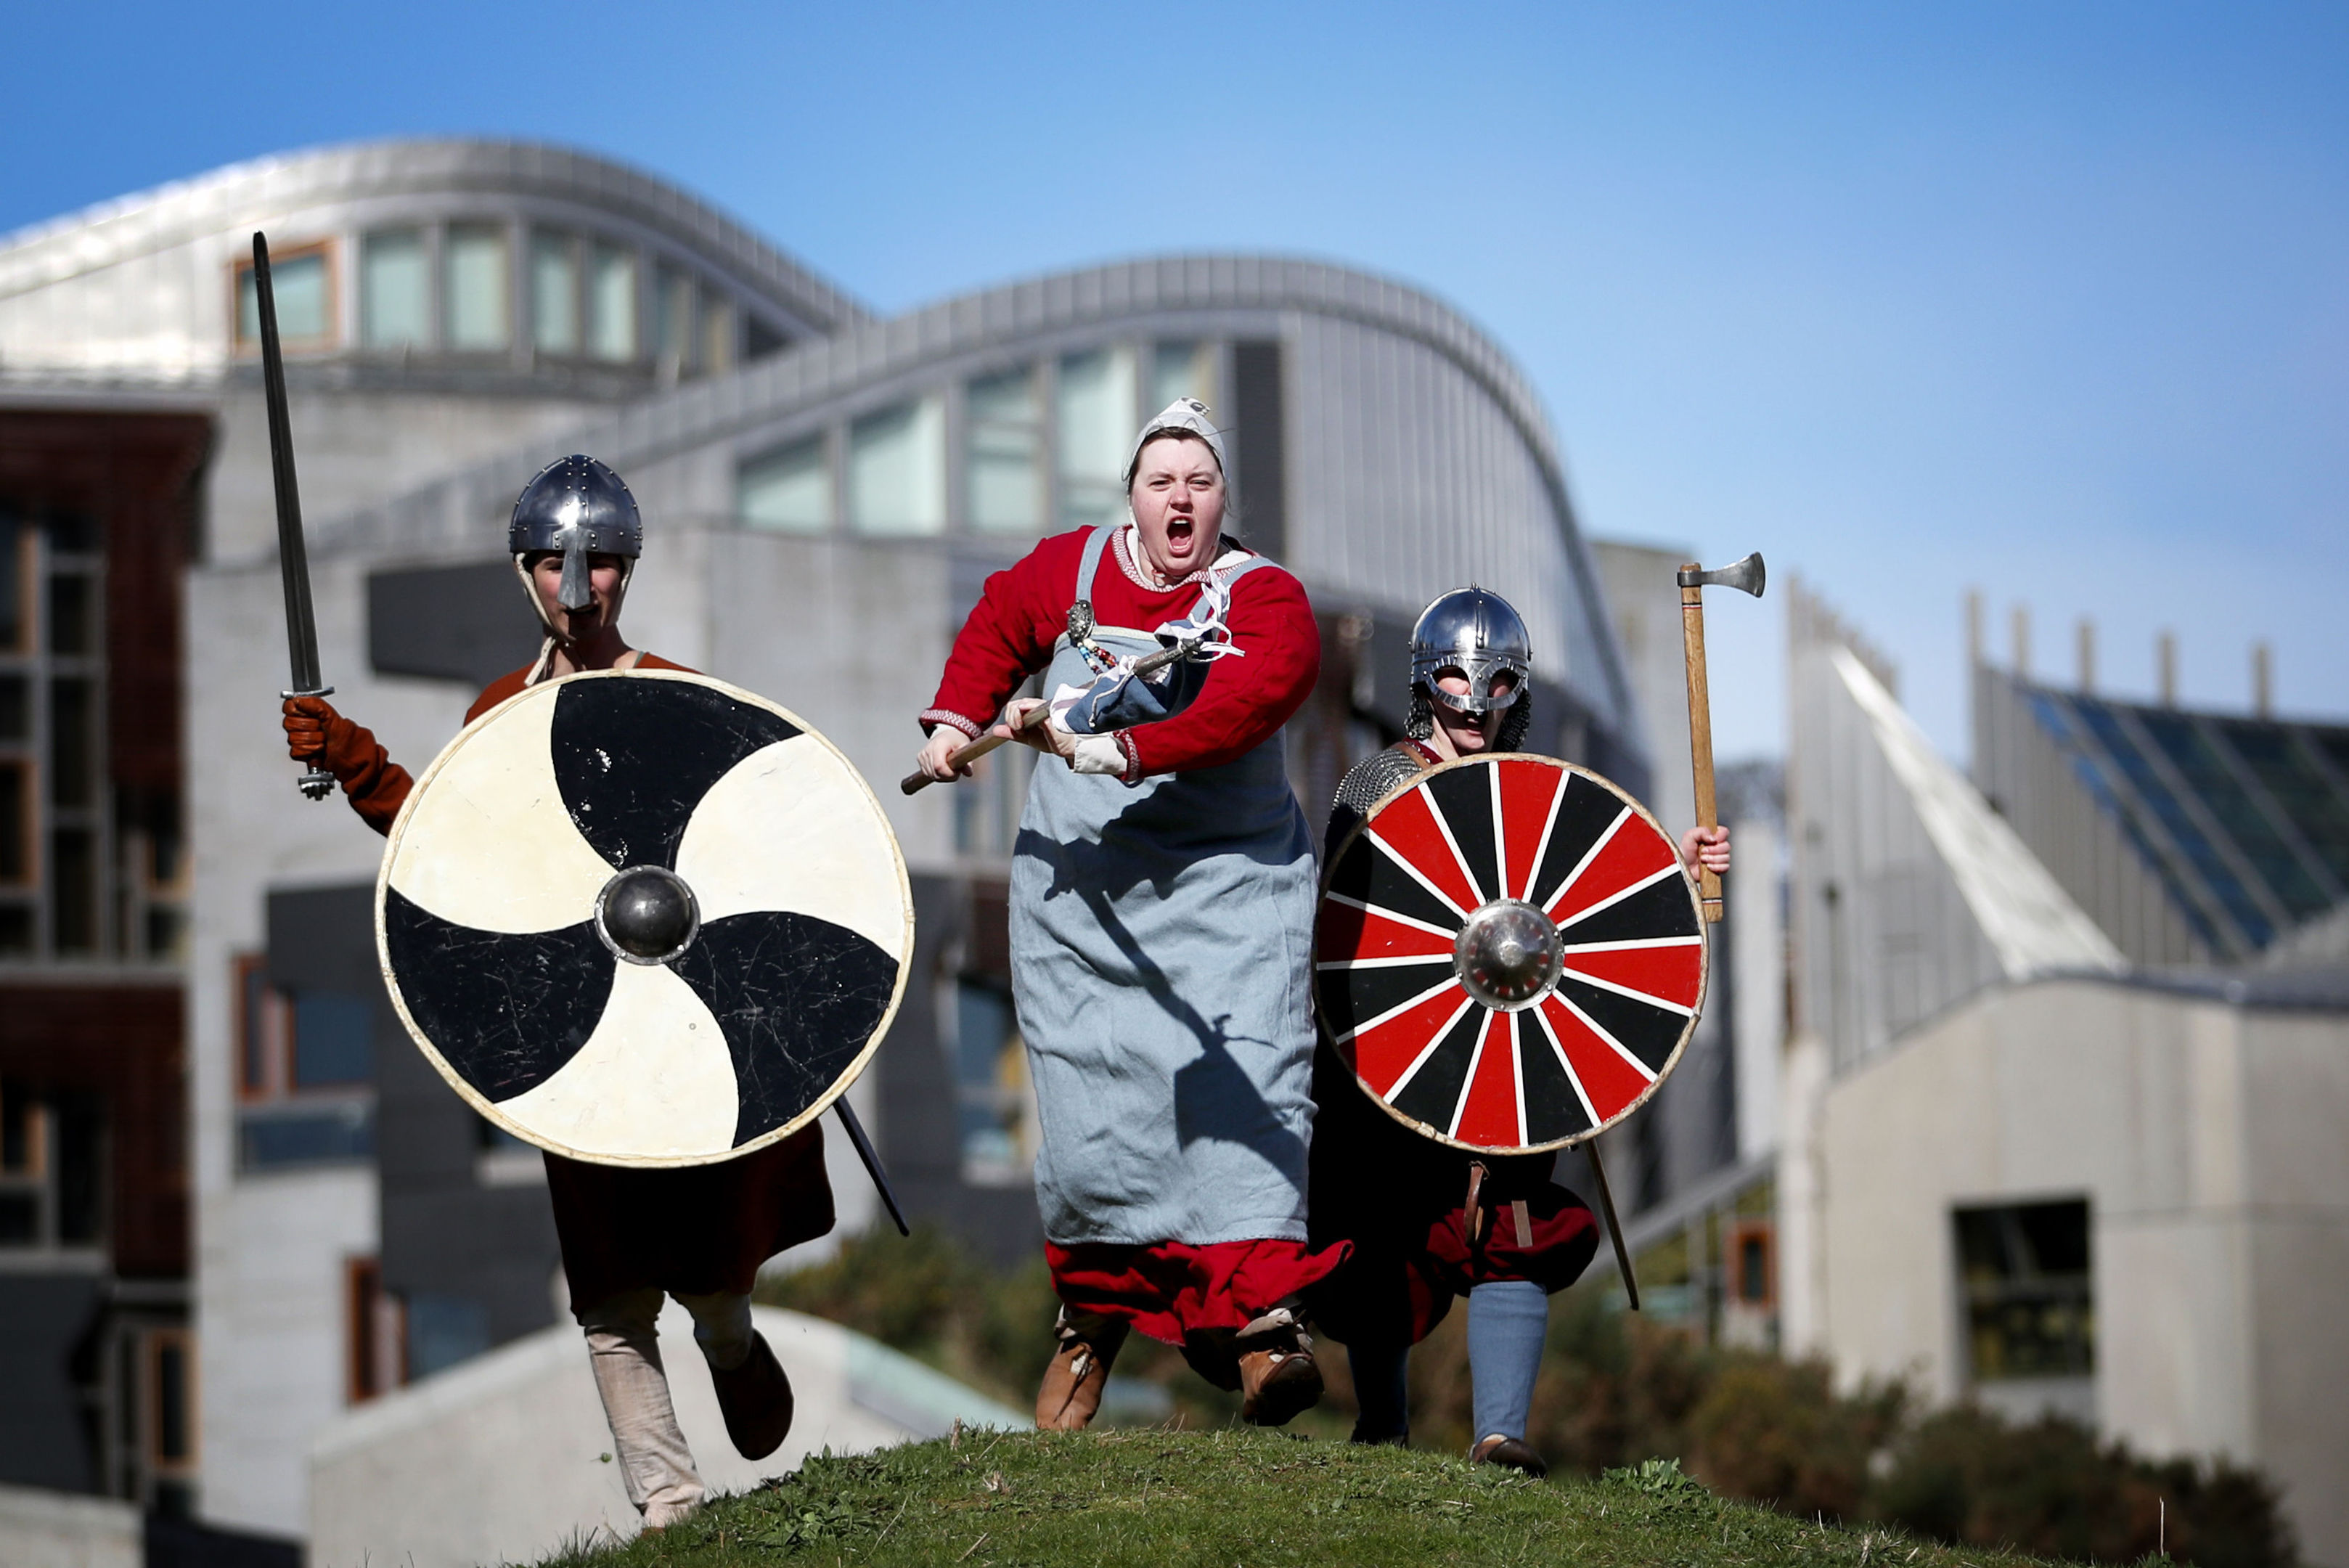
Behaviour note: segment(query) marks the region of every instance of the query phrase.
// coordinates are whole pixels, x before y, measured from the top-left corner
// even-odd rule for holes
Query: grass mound
[[[1671,1564],[1887,1568],[2032,1562],[2007,1553],[1950,1548],[1883,1530],[1845,1530],[1718,1498],[1664,1459],[1594,1479],[1536,1482],[1502,1469],[1421,1451],[1362,1448],[1235,1428],[1206,1431],[1143,1429],[1082,1434],[980,1431],[858,1457],[823,1457],[755,1491],[717,1501],[684,1524],[606,1551],[576,1551],[549,1561],[549,1568],[761,1568],[766,1565],[1022,1564],[1064,1568],[1115,1565],[1398,1564]]]

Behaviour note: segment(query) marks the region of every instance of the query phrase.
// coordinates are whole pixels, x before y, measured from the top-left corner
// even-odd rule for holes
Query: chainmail
[[[1333,857],[1344,839],[1384,795],[1416,776],[1423,768],[1416,753],[1405,747],[1398,746],[1381,750],[1353,765],[1343,777],[1334,795],[1325,842],[1325,860]]]
[[[1530,725],[1533,694],[1526,690],[1505,711],[1505,717],[1492,749],[1500,752],[1520,751]],[[1423,741],[1432,738],[1434,722],[1431,702],[1423,686],[1413,684],[1404,733],[1410,738]]]

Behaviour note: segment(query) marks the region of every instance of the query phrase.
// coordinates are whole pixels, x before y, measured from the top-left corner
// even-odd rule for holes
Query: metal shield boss
[[[376,895],[379,957],[394,1006],[429,1061],[479,1113],[519,1137],[562,1155],[605,1165],[673,1168],[719,1162],[774,1143],[818,1116],[861,1073],[896,1010],[911,961],[914,928],[907,875],[891,828],[864,779],[823,736],[765,699],[697,674],[638,670],[583,673],[530,687],[466,727],[419,780],[390,832]]]
[[[1340,848],[1330,867],[1317,926],[1316,993],[1320,1027],[1368,1095],[1413,1129],[1454,1147],[1498,1154],[1552,1150],[1592,1137],[1643,1104],[1677,1063],[1703,1002],[1709,970],[1700,908],[1673,840],[1635,800],[1600,774],[1552,758],[1501,754],[1462,759],[1425,771],[1382,798]]]

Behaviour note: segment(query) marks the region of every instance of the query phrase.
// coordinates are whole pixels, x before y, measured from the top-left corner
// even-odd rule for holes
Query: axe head
[[[1761,553],[1755,552],[1727,566],[1702,571],[1684,566],[1677,575],[1678,585],[1683,587],[1719,586],[1732,587],[1757,597],[1763,597],[1766,580],[1765,566]]]

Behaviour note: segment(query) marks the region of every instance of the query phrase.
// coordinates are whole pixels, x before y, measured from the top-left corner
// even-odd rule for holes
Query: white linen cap
[[[1123,484],[1131,489],[1143,448],[1154,437],[1174,431],[1199,437],[1214,454],[1220,472],[1229,475],[1220,430],[1211,421],[1207,406],[1195,398],[1178,398],[1143,425],[1134,442],[1123,475]]]

